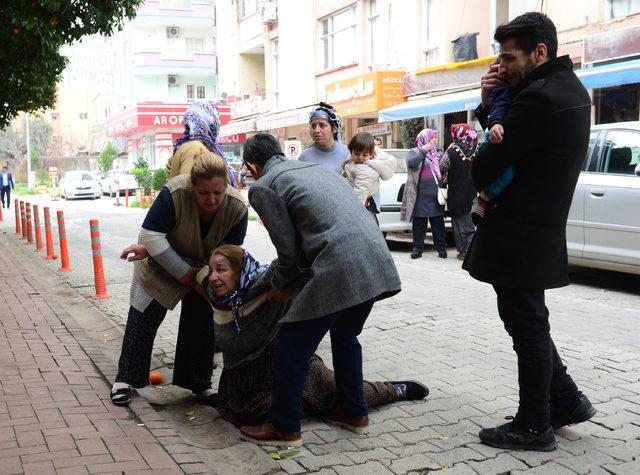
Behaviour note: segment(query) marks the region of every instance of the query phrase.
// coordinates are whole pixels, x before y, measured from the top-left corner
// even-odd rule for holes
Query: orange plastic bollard
[[[0,206],[0,221],[3,221],[2,208],[4,206]]]
[[[144,189],[141,193],[141,206],[139,206],[143,209],[145,209],[145,200]]]
[[[33,205],[33,216],[35,232],[36,246],[36,252],[40,252],[44,251],[39,216],[39,210],[38,205]]]
[[[129,191],[127,187],[125,190],[125,207],[129,207]]]
[[[91,245],[93,257],[94,271],[94,278],[96,293],[91,299],[104,299],[112,297],[107,291],[106,282],[104,274],[103,262],[102,258],[99,227],[99,223],[97,219],[90,219],[90,227]]]
[[[26,210],[27,232],[27,240],[29,244],[33,244],[33,231],[32,222],[31,205],[30,203],[26,203]]]
[[[50,211],[49,207],[44,207],[45,232],[46,242],[47,255],[44,259],[57,259],[57,256],[55,255],[54,246],[52,235],[50,215]]]
[[[26,218],[25,209],[25,205],[24,201],[20,201],[20,212],[21,218],[22,238],[26,240],[27,234]]]
[[[61,262],[62,266],[58,268],[59,271],[66,272],[73,270],[70,266],[69,257],[67,246],[66,232],[65,227],[63,211],[57,211],[57,216],[59,235]]]
[[[19,200],[15,199],[14,203],[15,221],[16,235],[22,235],[21,224],[20,212],[19,208]]]

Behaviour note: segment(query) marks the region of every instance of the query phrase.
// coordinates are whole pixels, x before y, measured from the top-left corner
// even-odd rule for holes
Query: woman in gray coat
[[[403,197],[401,212],[401,220],[412,220],[413,248],[410,258],[415,259],[422,257],[427,227],[430,222],[435,247],[440,258],[447,258],[444,222],[445,207],[438,203],[438,188],[441,182],[440,163],[441,151],[436,148],[437,140],[437,130],[423,129],[416,138],[417,147],[409,151],[406,158],[408,169],[408,174]]]

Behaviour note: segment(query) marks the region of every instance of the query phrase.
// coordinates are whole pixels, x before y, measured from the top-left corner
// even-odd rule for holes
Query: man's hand
[[[122,251],[120,258],[126,260],[130,262],[142,260],[148,257],[149,254],[144,245],[135,244],[129,246]]]
[[[291,292],[283,290],[273,288],[267,292],[266,297],[267,301],[275,300],[275,301],[283,303],[293,298],[295,294]]]
[[[495,124],[491,127],[490,132],[489,139],[493,144],[497,144],[502,142],[504,133],[504,129],[501,124]]]
[[[498,72],[499,64],[491,64],[488,71],[481,79],[481,92],[482,104],[483,108],[487,108],[489,105],[489,95],[492,91],[498,87],[504,86],[505,84],[503,80],[501,80]]]
[[[188,271],[184,275],[178,279],[178,283],[185,286],[193,287],[196,281],[196,274],[200,271],[201,267],[190,267]]]

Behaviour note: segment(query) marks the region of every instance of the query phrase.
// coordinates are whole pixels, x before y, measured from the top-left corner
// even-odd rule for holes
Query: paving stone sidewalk
[[[472,280],[454,259],[441,260],[428,251],[422,260],[411,261],[402,246],[391,246],[403,283],[403,293],[375,305],[362,336],[365,375],[369,380],[414,379],[426,382],[432,390],[426,401],[399,403],[370,412],[371,430],[369,437],[358,437],[313,418],[303,421],[304,455],[269,465],[265,451],[238,444],[237,430],[217,417],[214,411],[202,414],[202,425],[188,425],[169,404],[154,406],[191,448],[216,444],[225,458],[207,462],[221,470],[214,473],[264,473],[268,472],[340,474],[402,474],[409,473],[484,474],[513,473],[550,474],[640,474],[640,276],[584,271],[572,271],[573,286],[547,292],[553,337],[573,377],[600,411],[591,422],[557,431],[558,451],[544,454],[493,449],[479,444],[477,433],[483,427],[495,425],[514,413],[517,403],[517,376],[514,352],[496,314],[495,297],[490,287]],[[153,353],[170,365],[178,315],[172,311],[161,327]],[[251,222],[245,245],[265,263],[274,255],[265,230]],[[122,282],[121,298],[99,303],[99,307],[120,318],[125,315],[128,285]],[[105,345],[117,346],[117,339],[102,327],[96,332],[104,336]],[[318,352],[331,364],[329,342],[323,341]],[[113,361],[97,365],[113,367]],[[144,394],[152,401],[155,394]],[[167,388],[157,391],[161,396]]]
[[[115,407],[108,399],[109,384],[95,365],[106,361],[95,343],[61,305],[57,296],[50,292],[51,281],[30,271],[30,259],[19,246],[24,244],[6,235],[6,228],[1,229],[5,232],[0,237],[0,474],[32,474],[141,473],[168,474],[208,472],[208,468],[144,399],[138,399],[132,409]]]

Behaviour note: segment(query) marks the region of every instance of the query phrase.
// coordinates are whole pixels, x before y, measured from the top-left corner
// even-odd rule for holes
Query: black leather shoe
[[[535,431],[519,427],[516,422],[511,422],[492,428],[484,429],[479,432],[479,436],[482,443],[486,445],[498,448],[513,450],[522,450],[548,452],[556,449],[556,441],[555,436],[551,427],[545,430],[539,431]]]
[[[445,251],[439,251],[438,253],[438,257],[444,259],[448,258],[447,257],[447,252]]]
[[[405,391],[404,400],[418,400],[423,399],[429,394],[429,390],[427,386],[423,384],[416,381],[390,381],[389,383],[394,385],[401,384],[405,386]]]
[[[411,256],[410,254],[411,259],[417,259],[422,257],[422,251],[418,251],[414,250],[413,252],[412,250]]]
[[[590,402],[587,397],[583,393],[576,401],[570,409],[561,413],[551,413],[551,424],[554,430],[566,426],[581,423],[587,421],[593,417],[597,412]]]

